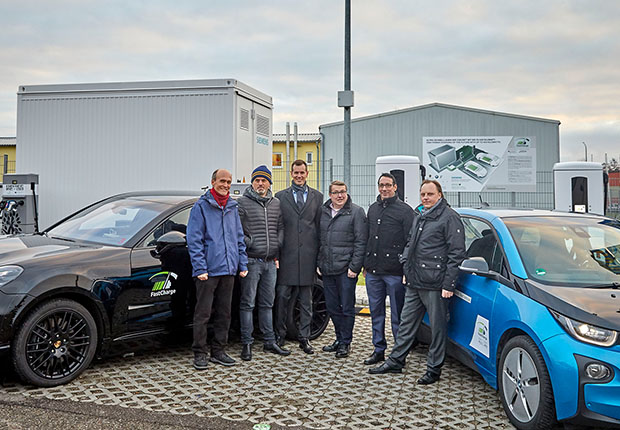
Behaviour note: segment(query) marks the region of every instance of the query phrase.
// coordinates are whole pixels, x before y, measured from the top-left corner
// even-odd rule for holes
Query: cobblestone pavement
[[[315,355],[306,355],[294,344],[289,344],[293,354],[285,358],[263,352],[257,341],[252,362],[238,361],[236,366],[228,368],[211,363],[206,371],[198,372],[191,365],[193,356],[188,347],[167,349],[123,358],[108,359],[95,363],[77,380],[68,385],[47,389],[33,388],[11,382],[0,388],[0,393],[26,396],[30,398],[60,399],[184,415],[219,418],[250,423],[268,423],[286,427],[317,429],[379,428],[402,429],[512,429],[503,411],[496,392],[486,384],[479,375],[452,359],[447,359],[440,382],[424,389],[415,384],[418,377],[424,372],[426,349],[420,346],[409,355],[407,369],[403,374],[369,375],[362,360],[372,351],[370,318],[357,316],[352,353],[347,359],[336,359],[333,354],[320,351],[321,346],[331,343],[333,331],[331,324],[321,338],[314,341]],[[237,360],[241,348],[239,344],[232,344],[227,351]]]

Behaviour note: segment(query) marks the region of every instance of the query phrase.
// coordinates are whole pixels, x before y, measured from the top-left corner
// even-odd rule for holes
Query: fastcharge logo
[[[148,279],[154,283],[150,296],[152,297],[156,297],[175,294],[176,290],[171,288],[172,279],[176,280],[179,276],[173,272],[162,271],[155,274]]]

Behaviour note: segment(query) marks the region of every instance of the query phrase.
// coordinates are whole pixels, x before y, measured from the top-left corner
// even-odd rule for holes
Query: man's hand
[[[246,269],[245,271],[242,271],[238,274],[243,278],[245,278],[247,276],[248,272]]]
[[[442,298],[450,298],[452,297],[454,293],[451,291],[447,291],[449,290],[442,289]]]
[[[279,264],[279,260],[277,259],[275,259],[275,263],[276,269],[279,269],[280,265]]]
[[[203,274],[197,276],[198,279],[202,281],[204,281],[208,280],[208,275],[207,273],[203,273]]]
[[[367,275],[367,270],[364,268],[362,271],[362,272],[364,279]]]
[[[357,273],[354,272],[350,269],[348,269],[347,276],[350,278],[355,278],[357,277]]]
[[[403,275],[402,280],[402,284],[406,285],[406,277],[407,276]]]
[[[321,271],[319,267],[316,268],[316,272],[319,276],[323,276],[322,275]]]

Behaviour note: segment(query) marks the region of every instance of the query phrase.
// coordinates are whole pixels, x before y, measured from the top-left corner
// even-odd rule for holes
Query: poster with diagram
[[[471,192],[494,191],[536,192],[536,137],[530,136],[477,136],[475,137],[423,137],[423,153],[422,162],[426,169],[426,179],[437,179],[442,184],[443,190],[449,192],[467,191]]]

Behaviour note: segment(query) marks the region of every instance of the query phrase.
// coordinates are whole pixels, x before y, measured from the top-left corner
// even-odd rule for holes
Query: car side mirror
[[[170,249],[179,247],[186,246],[186,235],[180,232],[176,231],[171,231],[162,235],[157,239],[156,244],[156,249],[150,251],[151,255],[155,258],[160,258],[162,254],[166,253]]]
[[[485,259],[481,257],[470,257],[462,262],[459,268],[462,272],[473,273],[482,276],[489,274],[489,268],[487,263]]]

